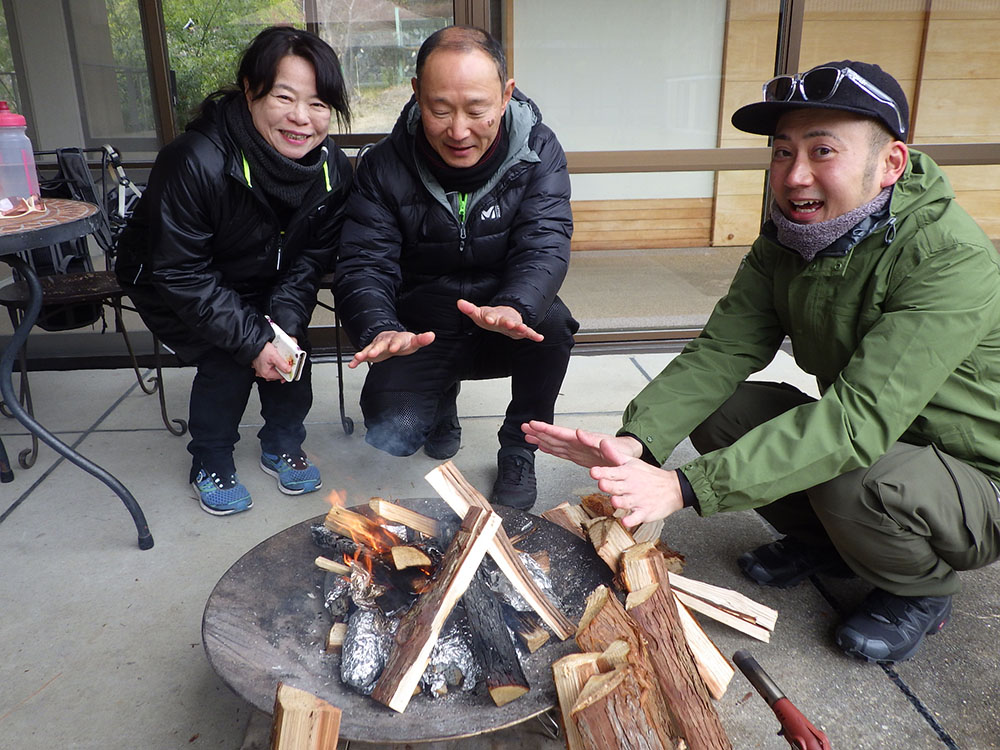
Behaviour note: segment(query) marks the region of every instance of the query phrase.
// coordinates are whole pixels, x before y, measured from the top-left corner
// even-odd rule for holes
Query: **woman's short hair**
[[[250,43],[241,56],[235,83],[210,95],[206,100],[248,91],[252,99],[256,100],[268,94],[273,87],[279,63],[285,56],[292,55],[302,57],[311,63],[315,73],[317,96],[334,110],[339,124],[345,128],[349,128],[351,116],[345,81],[339,59],[333,48],[325,41],[311,32],[288,26],[272,26],[261,31]]]

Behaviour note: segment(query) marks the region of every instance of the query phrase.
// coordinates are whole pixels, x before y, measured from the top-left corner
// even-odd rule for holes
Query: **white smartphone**
[[[304,367],[306,352],[298,346],[296,342],[268,316],[265,316],[274,331],[275,335],[273,342],[279,353],[292,368],[290,372],[280,372],[281,376],[288,382],[297,381],[301,376]]]

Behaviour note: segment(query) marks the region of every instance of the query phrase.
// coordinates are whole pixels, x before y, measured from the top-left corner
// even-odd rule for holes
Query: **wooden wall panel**
[[[571,245],[572,250],[648,249],[678,247],[700,247],[709,245],[712,199],[661,199],[593,201],[573,201],[574,233]]]
[[[730,118],[739,107],[761,100],[762,84],[772,76],[777,38],[779,2],[764,0],[730,0],[727,19],[718,144],[720,148],[766,146],[766,137],[745,133],[733,127]],[[763,184],[763,172],[720,172],[716,174],[711,239],[712,246],[743,245],[750,244],[758,234]]]
[[[1000,3],[987,0],[934,0],[931,4],[917,118],[914,129],[914,144],[937,142],[1000,142],[1000,118],[997,113],[1000,102]],[[944,168],[951,180],[959,202],[977,221],[992,239],[1000,238],[1000,166],[964,166]]]

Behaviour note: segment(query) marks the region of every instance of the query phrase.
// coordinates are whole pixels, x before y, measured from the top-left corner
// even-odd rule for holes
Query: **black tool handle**
[[[742,649],[735,652],[733,656],[733,661],[754,687],[765,700],[769,706],[773,706],[775,702],[785,697],[782,691],[758,663],[750,653]]]

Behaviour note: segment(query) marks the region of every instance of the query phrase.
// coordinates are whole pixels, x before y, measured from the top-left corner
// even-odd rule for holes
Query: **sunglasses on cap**
[[[763,84],[764,102],[781,102],[790,101],[797,90],[804,101],[819,102],[827,101],[833,97],[843,80],[847,79],[873,99],[892,108],[897,118],[898,133],[906,133],[906,128],[895,100],[851,68],[819,67],[801,74],[778,76]]]

